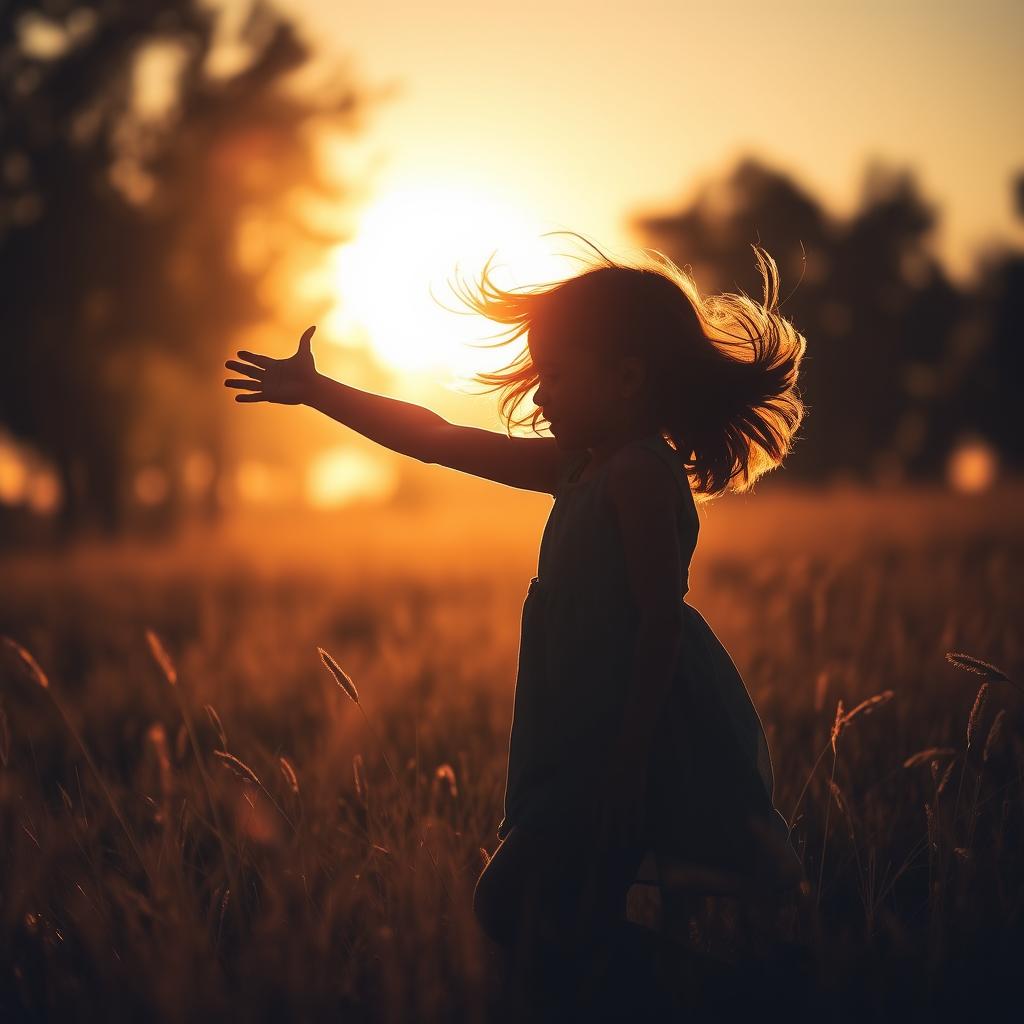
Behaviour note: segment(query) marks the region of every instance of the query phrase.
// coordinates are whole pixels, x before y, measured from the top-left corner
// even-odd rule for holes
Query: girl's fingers
[[[260,392],[255,392],[251,393],[243,393],[235,396],[235,402],[261,402],[270,401]]]
[[[257,366],[245,363],[235,360],[227,360],[224,364],[226,368],[243,373],[258,380],[263,378],[265,370]]]
[[[272,365],[276,360],[271,357],[255,353],[245,350],[238,350],[237,355],[244,359],[261,367],[266,368]]]
[[[235,388],[251,390],[258,390],[262,389],[263,385],[262,381],[247,379],[228,379],[224,381],[225,386]]]

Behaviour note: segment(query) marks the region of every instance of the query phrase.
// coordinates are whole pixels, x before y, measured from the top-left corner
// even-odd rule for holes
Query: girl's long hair
[[[597,359],[640,355],[647,367],[647,400],[651,403],[663,437],[678,452],[696,500],[706,500],[726,491],[747,491],[760,476],[782,464],[808,408],[795,387],[807,340],[778,311],[779,277],[775,261],[761,246],[752,245],[764,285],[764,301],[757,302],[742,292],[702,296],[691,275],[658,250],[643,250],[632,262],[614,261],[588,242],[601,257],[579,276],[522,291],[507,291],[495,285],[488,275],[493,252],[484,265],[478,293],[456,292],[474,312],[509,327],[504,339],[486,347],[509,344],[534,329],[555,344],[573,341],[587,345]],[[485,385],[484,393],[500,391],[499,411],[508,428],[530,424],[535,432],[543,418],[540,410],[518,418],[512,415],[540,382],[526,343],[520,353],[499,371],[475,373],[473,381]]]

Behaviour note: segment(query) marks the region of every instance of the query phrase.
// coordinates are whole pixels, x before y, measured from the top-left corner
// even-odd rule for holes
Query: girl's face
[[[529,344],[534,365],[541,381],[534,395],[534,401],[548,421],[560,448],[575,450],[593,447],[606,441],[625,411],[624,407],[629,395],[629,381],[619,365],[598,353],[587,352],[578,342],[559,346],[536,344],[531,340]]]

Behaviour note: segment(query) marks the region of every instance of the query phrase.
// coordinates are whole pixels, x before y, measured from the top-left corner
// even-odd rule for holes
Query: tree
[[[742,290],[760,299],[761,285],[749,244],[759,242],[777,259],[782,279],[782,310],[808,338],[808,351],[802,367],[801,390],[810,410],[787,465],[793,475],[819,479],[840,472],[869,480],[900,475],[916,468],[934,468],[935,439],[940,435],[933,422],[936,368],[944,357],[951,331],[963,308],[963,299],[928,249],[928,237],[936,221],[935,210],[920,197],[913,175],[871,162],[865,172],[859,209],[845,223],[827,215],[818,202],[783,174],[748,156],[723,180],[703,186],[691,206],[669,214],[634,218],[639,231],[680,264],[690,264],[704,291]]]
[[[1011,245],[995,244],[982,254],[978,265],[977,330],[964,338],[965,390],[964,401],[973,424],[998,450],[1006,466],[1017,472],[1024,470],[1024,434],[1018,413],[1024,368],[1024,251]],[[1024,172],[1018,172],[1011,183],[1013,210],[1018,219],[1024,219]]]
[[[317,155],[318,131],[357,131],[370,96],[339,76],[313,85],[300,79],[312,56],[287,19],[256,0],[230,43],[241,56],[225,71],[222,12],[193,0],[111,0],[88,8],[53,0],[48,3],[14,2],[0,28],[0,183],[0,294],[4,311],[4,372],[0,376],[0,422],[54,461],[64,493],[58,525],[64,538],[92,526],[113,534],[123,526],[130,479],[141,461],[165,467],[170,514],[180,505],[182,453],[201,440],[213,461],[206,508],[215,513],[224,403],[211,401],[209,386],[225,356],[225,339],[274,315],[265,293],[284,265],[347,237],[340,223],[309,224],[302,211],[313,201],[336,211],[349,190],[329,178]]]

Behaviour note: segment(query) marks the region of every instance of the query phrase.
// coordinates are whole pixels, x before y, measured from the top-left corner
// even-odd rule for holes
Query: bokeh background
[[[751,242],[764,244],[780,263],[786,311],[810,341],[803,385],[812,412],[786,469],[770,486],[848,482],[879,489],[922,480],[963,493],[983,492],[1022,467],[1021,433],[1013,414],[1018,385],[1024,182],[1016,50],[1023,15],[1014,3],[862,5],[853,10],[782,5],[767,16],[758,5],[642,4],[593,10],[588,4],[522,4],[506,17],[481,14],[473,4],[181,3],[52,3],[6,3],[0,83],[4,104],[0,262],[6,360],[0,383],[0,503],[5,541],[144,532],[165,539],[190,524],[282,511],[288,520],[325,509],[334,521],[356,506],[451,506],[452,475],[416,465],[304,410],[236,407],[221,386],[223,360],[242,347],[284,356],[314,321],[319,367],[354,386],[426,404],[451,420],[501,430],[492,397],[472,394],[468,376],[508,361],[513,350],[477,347],[497,325],[455,312],[454,279],[471,279],[494,250],[503,284],[529,285],[579,272],[580,243],[548,231],[578,231],[610,254],[654,246],[690,269],[705,292],[739,288],[759,294]],[[472,503],[505,497],[492,486],[467,491]]]
[[[16,1019],[241,1019],[518,1020],[470,909],[475,879],[497,844],[522,602],[552,499],[401,457],[307,408],[236,404],[222,364],[240,348],[288,356],[309,323],[319,369],[355,387],[428,406],[453,422],[505,430],[471,375],[509,362],[512,348],[488,348],[497,325],[459,313],[453,283],[472,280],[493,252],[499,284],[528,286],[578,273],[581,234],[613,256],[652,246],[691,270],[703,291],[760,290],[751,243],[764,245],[780,265],[784,309],[809,342],[801,380],[809,412],[788,462],[744,494],[704,504],[689,593],[740,667],[772,743],[777,794],[810,883],[800,933],[812,966],[795,976],[777,964],[755,994],[814,1020],[981,1014],[1016,982],[1024,906],[1022,437],[1019,410],[1024,279],[1023,6],[1013,2],[717,3],[393,3],[10,0],[0,4],[0,853],[0,1007]],[[327,648],[358,685],[364,718],[327,673],[315,648]],[[730,940],[713,905],[692,933],[710,950]],[[952,650],[981,660],[969,676],[943,657]]]

